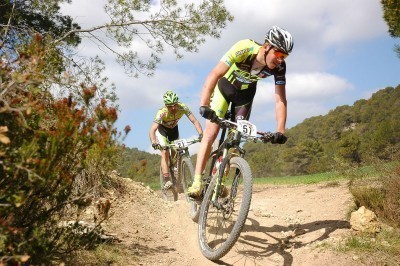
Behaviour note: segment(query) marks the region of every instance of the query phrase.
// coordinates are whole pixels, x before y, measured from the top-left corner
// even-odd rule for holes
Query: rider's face
[[[268,67],[268,68],[273,69],[282,63],[288,55],[289,54],[284,53],[276,48],[269,45],[268,44],[265,48],[265,60]],[[268,54],[267,52],[268,50]]]
[[[167,108],[169,112],[174,113],[176,113],[178,105],[177,104],[174,104],[170,105],[166,105]]]

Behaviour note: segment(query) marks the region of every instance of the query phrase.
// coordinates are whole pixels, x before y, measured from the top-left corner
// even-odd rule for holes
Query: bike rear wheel
[[[239,237],[247,218],[251,202],[252,188],[252,176],[250,168],[247,162],[242,157],[232,157],[229,162],[229,171],[225,180],[224,186],[228,189],[229,195],[223,198],[218,196],[218,206],[214,205],[213,196],[218,178],[214,177],[208,187],[201,205],[198,227],[198,235],[199,245],[202,253],[208,260],[218,260],[229,252]],[[222,168],[219,173],[223,173]],[[223,167],[224,163],[220,165]]]
[[[165,183],[162,170],[160,166],[160,181],[162,197],[164,200],[171,201],[177,201],[178,199],[178,193],[175,184],[176,183],[175,180],[173,173],[170,172],[170,178],[174,185],[171,188],[167,189],[164,188]]]

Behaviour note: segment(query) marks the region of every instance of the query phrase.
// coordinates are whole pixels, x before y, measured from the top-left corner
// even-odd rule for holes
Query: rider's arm
[[[152,144],[155,143],[156,143],[156,137],[155,133],[158,128],[159,124],[158,124],[154,122],[153,122],[151,127],[150,130],[149,134],[150,140]]]
[[[225,63],[221,61],[220,61],[208,75],[202,90],[200,102],[200,106],[208,106],[210,105],[210,101],[211,95],[214,90],[219,79],[229,70],[229,66]]]
[[[275,85],[275,92],[276,110],[277,130],[277,132],[285,133],[285,129],[287,116],[287,109],[286,90],[285,85]]]
[[[190,114],[188,117],[189,119],[194,125],[199,135],[204,133],[203,132],[201,125],[198,121],[193,114]]]

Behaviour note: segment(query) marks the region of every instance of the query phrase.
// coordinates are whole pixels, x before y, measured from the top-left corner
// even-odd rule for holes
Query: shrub
[[[390,164],[378,164],[378,169],[379,177],[372,179],[371,178],[360,180],[353,179],[350,183],[350,190],[355,200],[357,207],[364,206],[370,209],[376,213],[378,217],[390,224],[399,228],[400,228],[400,221],[398,217],[400,217],[400,168],[398,160],[397,162]],[[388,167],[382,167],[382,165],[390,166]]]
[[[52,73],[49,64],[54,61],[59,66],[64,64],[58,56],[49,60],[48,55],[58,54],[56,48],[47,46],[38,34],[20,55],[19,59],[14,62],[0,61],[0,217],[0,262],[27,262],[31,264],[47,264],[76,249],[92,247],[96,242],[94,238],[98,225],[86,234],[76,234],[76,230],[59,226],[68,211],[81,209],[87,204],[88,192],[103,185],[108,172],[113,166],[113,156],[118,150],[118,134],[114,127],[117,116],[117,109],[109,104],[105,97],[98,97],[98,89],[95,85],[73,84],[71,80],[62,84],[58,67]],[[49,92],[49,86],[81,88],[75,95],[81,95],[81,98],[72,96],[59,98]],[[76,186],[79,179],[81,186]]]

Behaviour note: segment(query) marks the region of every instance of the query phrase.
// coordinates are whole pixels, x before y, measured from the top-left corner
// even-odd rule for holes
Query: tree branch
[[[7,24],[5,28],[6,28],[5,31],[3,40],[1,44],[0,45],[0,49],[1,49],[6,41],[8,33],[8,31],[11,25],[11,20],[13,16],[16,3],[16,2],[15,0],[12,7],[12,11]],[[3,25],[2,26],[3,28]]]
[[[54,41],[54,45],[62,41],[68,37],[70,35],[76,33],[88,33],[102,29],[106,28],[123,27],[133,25],[159,24],[166,23],[179,24],[187,28],[186,23],[182,22],[186,20],[178,21],[166,19],[158,19],[160,20],[155,20],[135,21],[130,21],[122,23],[114,23],[93,27],[89,29],[75,29],[70,31],[66,33],[60,38]]]

